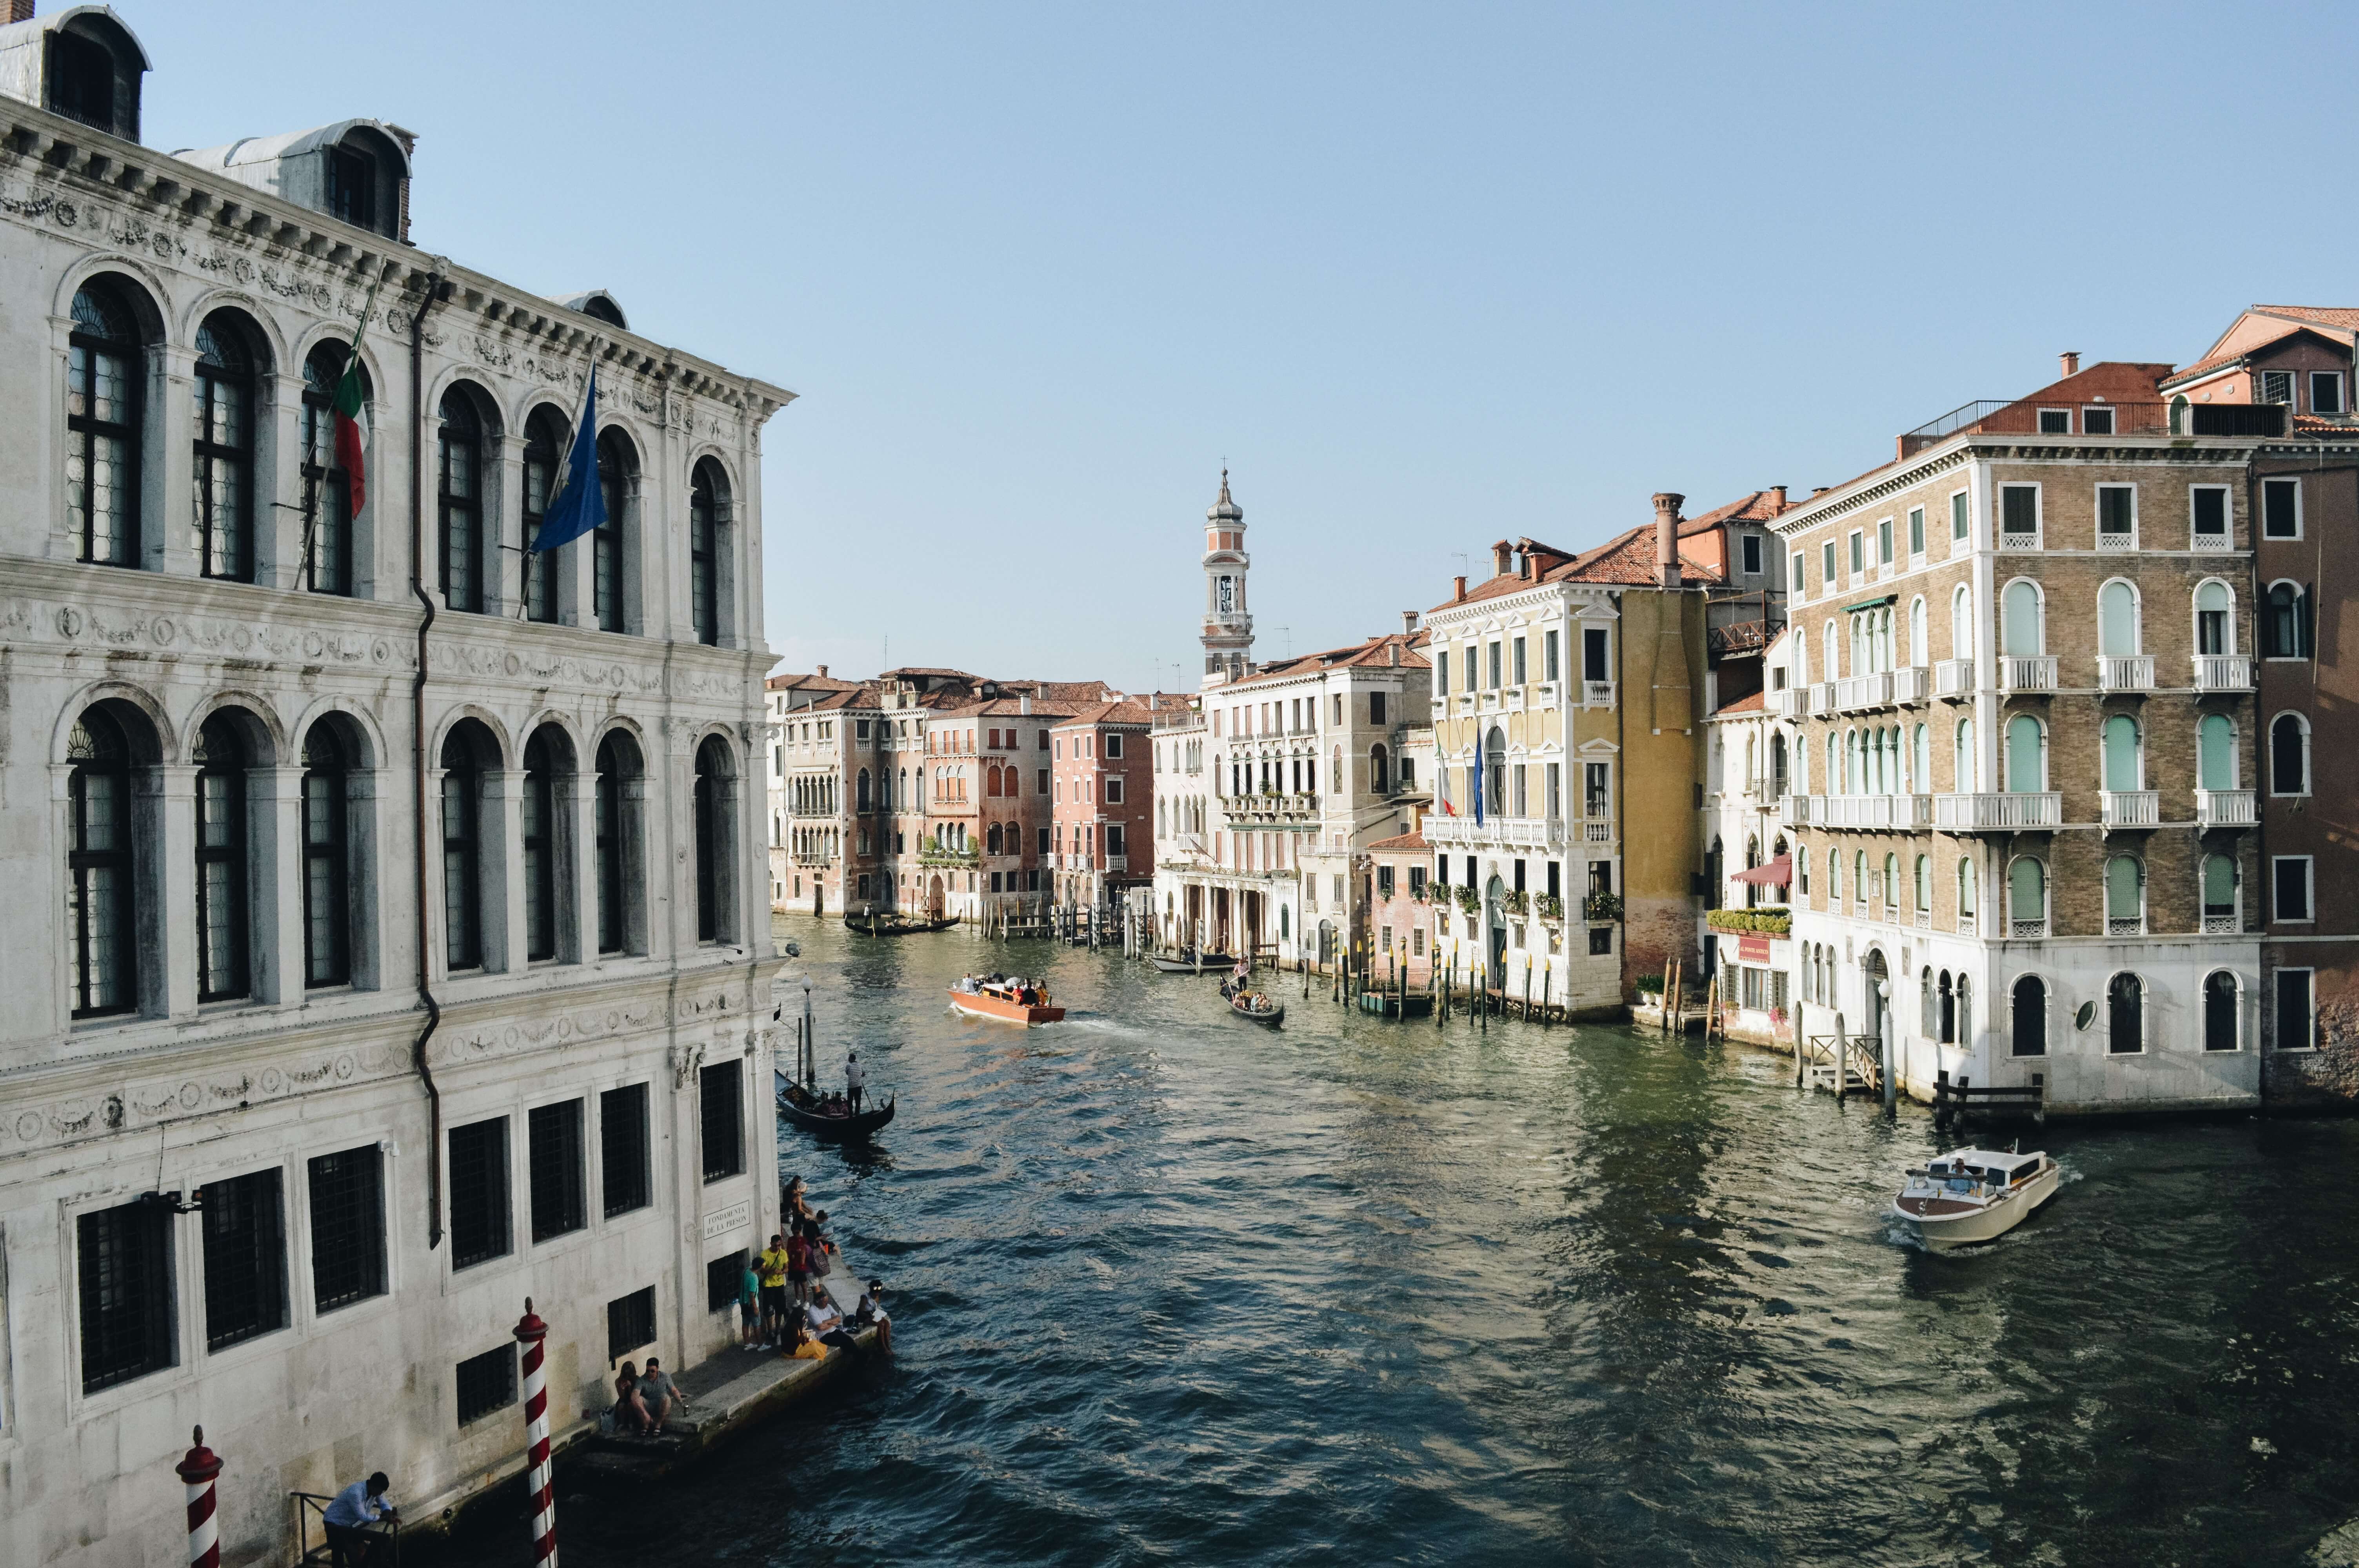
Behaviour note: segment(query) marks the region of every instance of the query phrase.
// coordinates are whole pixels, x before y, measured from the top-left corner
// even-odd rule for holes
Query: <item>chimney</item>
[[[1031,694],[1027,691],[1019,695],[1019,715],[1029,715],[1032,711],[1032,698]]]
[[[1388,654],[1388,666],[1398,667],[1401,662],[1401,644],[1397,642],[1389,642],[1387,645]]]
[[[2076,351],[2068,351],[2060,354],[2061,377],[2069,377],[2079,373],[2081,354]]]
[[[823,679],[828,677],[828,665],[821,664],[816,666],[818,676]]]
[[[1509,571],[1514,546],[1507,541],[1502,540],[1495,543],[1492,548],[1495,566],[1495,576],[1506,575]]]
[[[1466,597],[1466,577],[1462,575],[1454,576],[1453,602],[1462,602]]]
[[[36,0],[10,0],[10,8],[8,21],[11,25],[34,19],[36,15]]]
[[[1535,575],[1535,561],[1530,552],[1520,550],[1517,553],[1517,576],[1525,580],[1531,580]]]
[[[1770,488],[1774,506],[1780,512],[1788,508],[1789,504],[1788,497],[1788,487],[1782,483]]]
[[[1679,511],[1684,496],[1675,492],[1658,492],[1652,498],[1656,513],[1656,558],[1659,585],[1665,589],[1678,589],[1681,582],[1677,543]]]
[[[1811,493],[1813,497],[1825,493],[1832,487],[1813,487]]]
[[[1419,627],[1420,612],[1415,610],[1408,610],[1401,612],[1404,624],[1404,634],[1414,634]]]

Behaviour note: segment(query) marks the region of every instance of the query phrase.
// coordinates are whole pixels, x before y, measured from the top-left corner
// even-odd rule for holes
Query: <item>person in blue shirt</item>
[[[397,1518],[397,1509],[383,1499],[389,1487],[389,1479],[381,1470],[342,1489],[323,1512],[323,1521],[333,1563],[339,1568],[364,1568],[379,1538],[370,1530],[370,1526]]]

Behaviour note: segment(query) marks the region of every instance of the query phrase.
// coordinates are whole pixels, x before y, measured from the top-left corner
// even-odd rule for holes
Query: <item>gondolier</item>
[[[854,1051],[848,1054],[845,1068],[845,1078],[848,1100],[852,1110],[856,1115],[861,1110],[864,1094],[864,1074]]]

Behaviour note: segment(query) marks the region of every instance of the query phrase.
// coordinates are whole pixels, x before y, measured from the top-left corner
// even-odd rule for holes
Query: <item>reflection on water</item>
[[[1941,1257],[1906,1245],[1884,1216],[1900,1169],[1939,1147],[1929,1119],[1796,1093],[1778,1058],[1611,1029],[1386,1023],[1294,992],[1277,1032],[1228,1017],[1212,979],[1162,976],[1104,954],[938,936],[863,941],[801,917],[780,925],[803,944],[828,1071],[853,1044],[901,1109],[869,1155],[783,1139],[782,1157],[835,1217],[851,1266],[896,1287],[897,1365],[771,1426],[655,1497],[566,1497],[560,1519],[568,1563],[2296,1563],[2355,1511],[2359,1322],[2350,1281],[2359,1124],[2256,1119],[2047,1130],[2069,1178],[2047,1210],[1997,1244]],[[1046,973],[1071,1020],[1029,1033],[948,1012],[947,984],[975,964]]]

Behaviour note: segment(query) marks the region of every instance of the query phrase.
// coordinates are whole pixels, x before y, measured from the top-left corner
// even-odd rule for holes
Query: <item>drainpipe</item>
[[[427,745],[425,690],[429,676],[429,633],[437,615],[434,603],[423,582],[423,464],[424,422],[422,354],[424,319],[434,304],[447,297],[451,288],[439,269],[429,273],[422,299],[412,312],[409,351],[412,419],[410,552],[411,587],[424,611],[417,634],[417,663],[412,689],[413,762],[414,899],[416,914],[417,989],[428,1019],[413,1047],[413,1062],[429,1099],[430,1133],[428,1159],[429,1191],[429,1251],[442,1240],[442,1125],[440,1099],[429,1065],[428,1046],[440,1022],[440,1009],[430,989],[427,872]]]

